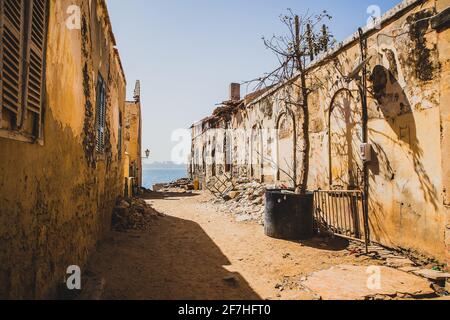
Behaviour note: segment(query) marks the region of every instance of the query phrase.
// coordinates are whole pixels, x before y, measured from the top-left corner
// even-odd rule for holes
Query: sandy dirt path
[[[297,284],[300,279],[308,274],[325,269],[338,264],[365,264],[370,262],[350,255],[345,249],[346,243],[336,239],[332,244],[318,239],[301,243],[277,240],[265,237],[262,226],[255,223],[238,223],[229,215],[217,213],[211,205],[205,202],[210,198],[205,194],[191,196],[185,195],[175,195],[147,200],[158,212],[165,213],[165,217],[155,219],[149,231],[140,232],[112,233],[94,255],[88,267],[89,273],[104,278],[105,284],[102,294],[102,299],[184,299],[194,300],[223,299],[312,299],[312,295],[301,291]]]

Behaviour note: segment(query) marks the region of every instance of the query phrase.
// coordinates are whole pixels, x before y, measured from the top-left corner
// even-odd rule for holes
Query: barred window
[[[25,137],[32,141],[42,137],[42,116],[44,91],[45,63],[45,51],[47,30],[48,0],[0,0],[0,107],[0,132],[2,137]]]
[[[97,83],[96,92],[96,132],[97,130],[96,139],[96,148],[97,152],[102,153],[105,151],[105,140],[106,118],[106,90],[104,81],[101,75],[99,74]]]

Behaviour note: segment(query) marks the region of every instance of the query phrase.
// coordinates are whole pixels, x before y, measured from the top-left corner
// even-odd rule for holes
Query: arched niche
[[[329,115],[329,151],[330,185],[332,189],[350,190],[362,188],[363,182],[363,163],[360,153],[360,147],[363,142],[363,131],[362,108],[359,99],[359,93],[353,92],[346,88],[337,91],[331,101]]]
[[[277,169],[277,181],[287,184],[292,187],[294,182],[293,179],[296,179],[297,164],[296,163],[296,129],[295,118],[292,112],[287,111],[282,113],[278,116],[276,129],[277,141],[277,153],[276,157]]]
[[[258,180],[263,181],[264,154],[262,129],[261,125],[257,124],[252,129],[250,142],[251,148],[250,164],[251,166],[251,177]]]

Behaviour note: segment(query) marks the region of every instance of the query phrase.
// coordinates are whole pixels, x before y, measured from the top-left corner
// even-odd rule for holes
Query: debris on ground
[[[450,274],[439,271],[432,270],[426,269],[420,269],[422,270],[417,270],[413,272],[415,274],[421,276],[430,280],[437,281],[444,281],[444,282],[450,279]]]
[[[440,269],[435,267],[436,270],[422,270],[434,262],[430,260],[426,260],[404,251],[391,249],[374,244],[368,247],[368,254],[364,244],[357,241],[350,241],[347,250],[349,254],[358,258],[363,257],[374,260],[380,261],[383,266],[382,268],[388,275],[402,275],[397,278],[410,280],[409,284],[418,284],[419,290],[415,290],[414,286],[410,286],[412,290],[405,290],[406,286],[402,286],[398,287],[394,276],[388,284],[387,290],[365,295],[361,295],[358,299],[380,299],[417,298],[436,295],[443,296],[448,296],[448,291],[446,288],[449,275],[439,271]],[[265,202],[266,202],[265,196],[266,186],[256,182],[243,182],[238,184],[222,198],[214,199],[209,202],[221,213],[232,214],[237,222],[255,221],[263,225],[264,223]],[[292,281],[288,287],[286,278],[282,283],[277,284],[276,289],[283,291],[293,285]],[[309,294],[314,294],[314,291],[306,287],[302,281],[297,285],[305,292]],[[290,256],[287,254],[282,257],[287,260]],[[365,277],[367,282],[367,273]],[[326,243],[322,246],[326,247]]]
[[[182,192],[193,191],[194,189],[194,184],[192,180],[185,178],[183,178],[170,183],[164,184],[157,184],[153,186],[153,191],[158,192]]]
[[[264,216],[266,199],[265,198],[266,186],[256,182],[241,182],[236,185],[233,190],[229,191],[223,198],[212,200],[212,204],[216,206],[219,212],[230,214],[230,213],[234,215],[237,222],[242,222],[255,221],[262,225],[264,224]]]
[[[440,267],[436,266],[432,268],[425,268],[428,264],[426,260],[419,259],[416,257],[408,256],[403,252],[398,250],[390,249],[380,246],[374,244],[368,247],[370,253],[366,254],[365,248],[363,244],[356,241],[351,241],[347,249],[350,253],[350,255],[361,256],[365,255],[372,259],[382,261],[385,266],[396,269],[403,272],[415,275],[430,281],[432,287],[439,296],[448,296],[450,291],[446,288],[448,279],[450,281],[450,274],[442,272]]]
[[[117,201],[116,206],[113,213],[112,222],[113,229],[116,231],[135,230],[147,230],[151,227],[152,220],[158,217],[165,216],[155,210],[147,203],[143,200],[138,198],[134,198],[126,199],[122,198]]]
[[[434,297],[436,294],[430,282],[423,278],[403,272],[399,270],[383,266],[370,269],[370,267],[364,266],[338,265],[327,270],[320,271],[312,274],[301,282],[302,286],[315,293],[323,300],[379,300],[420,298]]]
[[[281,282],[276,284],[274,288],[282,292],[286,290],[299,290],[300,286],[300,282],[298,278],[296,277],[294,277],[284,276]]]
[[[415,266],[414,261],[413,263],[410,259],[401,257],[391,257],[386,260],[386,265],[390,267],[396,268],[400,268],[413,267]]]
[[[233,287],[238,287],[239,283],[238,279],[234,276],[230,276],[226,277],[222,280],[230,286]]]

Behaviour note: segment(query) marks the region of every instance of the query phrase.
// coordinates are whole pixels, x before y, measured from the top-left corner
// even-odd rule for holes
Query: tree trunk
[[[302,171],[300,187],[300,194],[306,194],[308,185],[310,152],[309,127],[309,118],[308,97],[308,93],[306,87],[306,77],[302,69],[301,78],[302,94],[303,102],[302,100],[303,122],[302,126],[303,142],[302,165]]]

